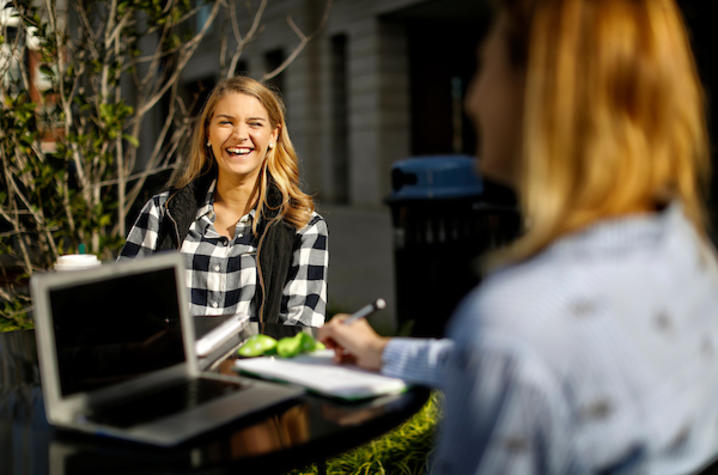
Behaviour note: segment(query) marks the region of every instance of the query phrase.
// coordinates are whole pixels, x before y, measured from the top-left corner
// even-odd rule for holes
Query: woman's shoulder
[[[140,215],[147,214],[158,216],[163,215],[165,206],[170,195],[170,191],[164,191],[154,195],[145,202],[140,212]]]
[[[458,316],[483,328],[528,335],[545,333],[551,329],[564,331],[571,322],[586,321],[586,316],[609,316],[617,314],[644,312],[647,316],[654,307],[675,307],[675,297],[685,290],[695,296],[698,288],[718,291],[718,281],[712,253],[706,252],[689,223],[674,209],[663,214],[651,216],[638,216],[606,221],[582,232],[559,239],[544,251],[525,261],[508,266],[491,274],[465,299]],[[620,325],[622,321],[606,318],[609,325]]]
[[[323,217],[318,213],[313,210],[309,217],[307,224],[301,228],[297,230],[297,234],[303,235],[308,234],[328,234],[328,229],[327,224]]]
[[[565,286],[561,276],[562,272],[544,259],[539,258],[507,267],[492,273],[485,278],[480,285],[467,295],[459,308],[459,312],[468,313],[479,317],[486,324],[493,322],[508,326],[512,326],[522,320],[529,319],[540,310],[544,313],[552,313],[552,307],[556,307],[564,294],[570,290]]]
[[[570,312],[589,296],[604,295],[608,292],[602,275],[596,272],[597,263],[575,258],[555,252],[550,248],[526,260],[506,266],[489,274],[464,300],[457,310],[457,321],[462,320],[464,325],[477,328],[482,333],[488,329],[517,338],[525,337],[529,339],[562,326]]]
[[[160,210],[164,208],[169,198],[170,194],[170,190],[166,190],[152,196],[146,203],[145,206],[146,209],[160,209]]]

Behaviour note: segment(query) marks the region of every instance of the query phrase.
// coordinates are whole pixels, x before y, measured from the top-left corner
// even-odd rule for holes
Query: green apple
[[[288,358],[296,356],[302,351],[302,340],[301,335],[304,334],[300,332],[293,337],[286,337],[279,340],[277,344],[277,355],[283,358]]]
[[[310,335],[304,332],[300,332],[293,336],[283,338],[278,341],[273,338],[266,335],[255,335],[251,337],[239,348],[238,352],[239,356],[248,357],[276,355],[285,358],[291,358],[303,353],[324,349],[326,348],[322,343],[317,341]]]
[[[250,337],[238,350],[238,355],[246,357],[252,357],[272,354],[276,352],[278,341],[267,335],[258,334]]]

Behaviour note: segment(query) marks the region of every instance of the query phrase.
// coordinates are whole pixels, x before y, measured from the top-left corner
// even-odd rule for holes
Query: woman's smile
[[[231,161],[236,161],[240,162],[247,161],[253,158],[256,149],[253,147],[232,145],[224,148],[225,159]]]
[[[225,149],[227,153],[235,157],[240,158],[247,156],[250,153],[255,150],[253,148],[241,147],[229,147]]]

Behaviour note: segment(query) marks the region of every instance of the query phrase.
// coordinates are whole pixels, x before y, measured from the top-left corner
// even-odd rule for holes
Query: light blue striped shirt
[[[533,259],[495,273],[465,299],[451,322],[448,340],[392,339],[383,354],[383,373],[445,389],[446,399],[433,473],[645,473],[666,474],[694,472],[718,456],[718,269],[713,249],[703,244],[676,202],[662,212],[604,221],[584,231],[560,239]]]

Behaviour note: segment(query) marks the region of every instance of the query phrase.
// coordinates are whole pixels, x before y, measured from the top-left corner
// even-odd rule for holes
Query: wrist
[[[384,351],[391,338],[387,337],[378,336],[372,344],[372,353],[375,357],[375,361],[372,362],[376,370],[381,370],[383,363],[383,355]]]

